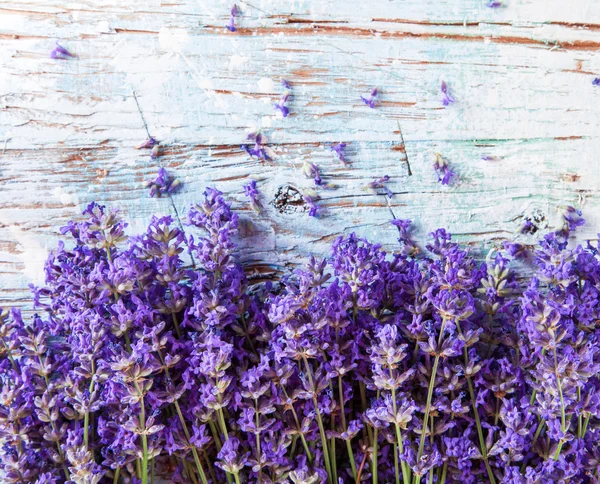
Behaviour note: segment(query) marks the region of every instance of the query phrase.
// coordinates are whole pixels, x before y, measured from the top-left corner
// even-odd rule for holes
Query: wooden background
[[[531,217],[540,230],[553,228],[557,222],[556,207],[566,203],[582,208],[589,223],[576,235],[579,240],[594,238],[600,229],[599,106],[600,88],[591,84],[600,71],[600,2],[593,0],[508,0],[505,8],[489,9],[484,0],[258,0],[238,3],[243,12],[236,34],[225,29],[231,3],[218,0],[0,0],[0,305],[28,305],[27,283],[42,281],[43,260],[58,241],[58,229],[93,200],[120,207],[136,233],[142,230],[152,214],[184,213],[209,184],[223,190],[241,212],[244,259],[257,274],[279,273],[311,253],[326,254],[333,238],[353,230],[394,248],[397,234],[388,222],[391,217],[386,197],[361,190],[373,178],[389,174],[394,197],[389,201],[396,217],[416,219],[416,237],[422,244],[430,230],[443,225],[482,256],[508,239],[531,243],[538,237],[517,235],[524,220]],[[132,92],[136,92],[150,131],[166,147],[160,162],[186,185],[172,198],[151,199],[141,184],[158,170],[149,153],[132,148],[147,137]],[[278,194],[312,185],[299,171],[304,159],[314,161],[336,189],[321,192],[323,209],[319,218],[308,218],[304,206],[289,201],[282,211],[272,203]],[[251,127],[262,127],[277,158],[271,163],[252,160],[238,148]],[[460,176],[453,186],[440,186],[432,166],[435,151],[444,155]],[[285,119],[275,116],[272,105],[282,93],[281,76],[293,83],[292,115]],[[259,217],[250,210],[241,188],[253,175],[257,179],[265,210]],[[329,144],[342,141],[348,143],[349,167],[341,166],[329,151]],[[78,56],[72,60],[52,60],[48,57],[56,39]],[[379,85],[382,103],[374,110],[362,105],[359,97]],[[440,101],[439,84],[443,78],[450,86],[457,103],[444,109]],[[482,155],[496,155],[496,161],[481,160]],[[407,156],[414,175],[407,176]]]

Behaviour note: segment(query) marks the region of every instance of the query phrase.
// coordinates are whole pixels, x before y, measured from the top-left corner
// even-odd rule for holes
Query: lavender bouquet
[[[234,256],[237,218],[218,190],[208,189],[203,202],[189,211],[190,230],[201,234],[187,237],[170,217],[154,218],[145,234],[127,239],[119,213],[91,203],[84,222],[68,224],[62,232],[71,242],[59,245],[46,264],[46,286],[32,289],[37,314],[26,321],[17,309],[2,312],[0,324],[0,483],[154,483],[162,479],[177,483],[404,483],[500,483],[599,482],[599,327],[600,258],[596,246],[568,248],[568,233],[583,222],[577,210],[565,208],[563,228],[542,238],[534,253],[535,274],[520,283],[510,268],[508,254],[524,253],[512,246],[481,264],[440,228],[424,252],[410,239],[410,221],[393,220],[400,234],[398,251],[389,255],[379,246],[352,234],[335,240],[328,260],[313,259],[279,283],[249,288],[243,269]],[[184,265],[182,255],[187,249],[192,265]]]

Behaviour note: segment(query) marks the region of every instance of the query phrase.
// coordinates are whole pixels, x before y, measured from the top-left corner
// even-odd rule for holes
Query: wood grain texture
[[[287,270],[309,253],[325,255],[334,237],[356,231],[394,249],[397,234],[389,224],[391,215],[416,220],[416,239],[423,245],[429,231],[443,225],[482,256],[508,239],[531,243],[536,238],[516,235],[525,218],[532,218],[541,231],[557,224],[556,206],[568,203],[582,208],[588,223],[576,236],[580,242],[600,232],[599,89],[590,82],[600,71],[600,3],[587,0],[538,0],[508,1],[505,8],[489,9],[482,0],[385,0],[239,1],[243,12],[236,34],[225,30],[230,4],[222,1],[160,0],[0,1],[0,305],[28,305],[27,283],[41,281],[43,260],[58,240],[58,229],[93,200],[121,207],[133,233],[141,231],[153,213],[184,213],[209,184],[223,190],[243,216],[240,242],[250,275],[261,277]],[[155,174],[157,165],[146,152],[132,148],[147,137],[132,92],[136,92],[150,132],[166,146],[160,162],[186,185],[173,199],[150,199],[141,183]],[[281,210],[281,194],[311,186],[299,171],[304,160],[315,162],[335,189],[320,192],[323,210],[319,218],[308,218],[304,205],[290,202]],[[261,127],[277,157],[271,162],[252,161],[238,148],[248,130]],[[440,186],[432,167],[434,152],[442,153],[461,176],[451,187]],[[292,82],[291,116],[284,119],[275,116],[272,105],[282,93],[281,76]],[[252,177],[257,179],[265,211],[258,216],[250,210],[241,187]],[[364,184],[388,173],[393,199],[363,191]],[[350,166],[341,166],[328,149],[331,142],[347,142]],[[381,89],[381,104],[373,110],[361,104],[359,96],[376,86]],[[66,61],[47,58],[56,39],[78,56]],[[439,81],[448,81],[457,103],[446,108],[440,104]],[[483,154],[499,157],[494,161],[481,160]],[[414,175],[408,177],[407,157]]]

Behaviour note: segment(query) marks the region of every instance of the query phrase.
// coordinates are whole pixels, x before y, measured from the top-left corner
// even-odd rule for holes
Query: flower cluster
[[[564,226],[543,238],[534,250],[535,275],[517,279],[504,250],[479,263],[442,228],[435,231],[423,251],[411,240],[411,221],[395,219],[401,249],[393,254],[354,234],[335,239],[328,259],[313,258],[279,283],[249,287],[234,244],[239,220],[219,191],[208,188],[203,201],[189,209],[187,236],[170,217],[154,217],[144,234],[129,237],[117,211],[91,203],[82,222],[70,222],[61,232],[71,241],[61,242],[46,262],[46,286],[32,289],[37,314],[25,319],[18,310],[0,311],[0,476],[5,483],[148,483],[160,478],[176,483],[432,483],[496,483],[597,482],[600,465],[600,256],[596,245],[568,247],[568,234],[583,222],[575,208],[563,208]],[[249,184],[247,192],[252,198],[257,187]]]

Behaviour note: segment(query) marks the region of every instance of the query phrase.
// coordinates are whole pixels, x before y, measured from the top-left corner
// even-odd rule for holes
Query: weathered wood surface
[[[516,235],[525,218],[535,216],[540,230],[556,224],[555,207],[568,203],[582,208],[589,224],[576,235],[579,240],[592,239],[600,228],[599,105],[600,89],[590,82],[600,71],[600,3],[587,0],[508,0],[506,8],[488,9],[482,0],[335,0],[238,2],[243,12],[236,34],[225,30],[230,2],[201,0],[33,0],[16,2],[0,0],[0,305],[28,305],[27,283],[41,281],[43,260],[58,240],[58,229],[93,200],[120,206],[134,233],[142,229],[153,213],[182,213],[199,197],[207,184],[225,191],[246,222],[240,240],[247,262],[260,272],[282,271],[309,253],[327,254],[328,245],[337,235],[356,231],[394,248],[396,238],[387,199],[361,190],[373,178],[389,173],[395,197],[389,201],[395,216],[417,220],[417,239],[422,242],[430,230],[443,225],[481,254],[509,239],[535,240]],[[322,192],[323,215],[315,220],[293,205],[281,214],[272,203],[279,189],[311,187],[299,171],[304,159],[316,162],[335,189]],[[156,173],[156,162],[132,147],[147,137],[132,92],[136,92],[150,132],[166,146],[160,162],[185,183],[184,189],[171,199],[150,199],[141,183]],[[251,127],[262,127],[277,158],[269,163],[249,159],[238,147]],[[450,188],[439,185],[432,166],[434,152],[442,153],[461,176]],[[241,187],[252,176],[258,179],[265,211],[259,217],[249,209]],[[276,117],[272,107],[281,94],[280,77],[293,83],[292,115],[285,119]],[[330,142],[346,141],[351,166],[341,166],[329,151]],[[359,96],[376,85],[381,88],[381,105],[374,111],[361,104]],[[56,39],[78,56],[73,60],[50,60],[48,55]],[[439,101],[440,80],[448,81],[457,102],[445,109]],[[498,156],[496,161],[481,160],[483,154]],[[407,176],[406,155],[414,175]]]

